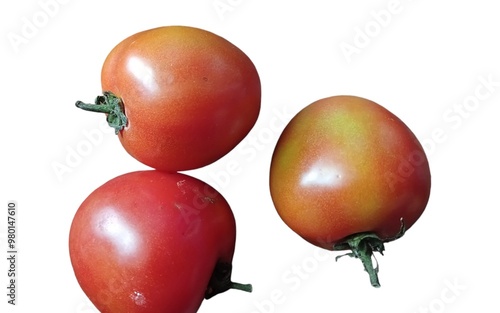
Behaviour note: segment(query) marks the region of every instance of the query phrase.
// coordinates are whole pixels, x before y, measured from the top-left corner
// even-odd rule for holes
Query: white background
[[[496,1],[371,0],[367,1],[252,1],[241,0],[131,1],[26,0],[0,3],[1,90],[2,94],[1,117],[1,220],[0,312],[96,313],[75,281],[68,255],[67,240],[71,220],[81,202],[91,191],[117,175],[146,168],[126,154],[113,132],[101,126],[105,116],[81,112],[73,106],[76,100],[92,101],[100,91],[100,72],[103,60],[112,47],[129,35],[153,27],[179,24],[204,28],[225,37],[246,52],[259,70],[263,87],[262,110],[256,126],[245,140],[224,158],[206,168],[188,172],[217,188],[229,201],[237,218],[238,231],[233,280],[254,285],[254,293],[231,291],[204,302],[199,313],[358,312],[414,313],[419,312],[472,312],[481,307],[498,313],[498,223],[500,80],[499,9]],[[400,117],[424,144],[431,164],[433,182],[431,199],[423,216],[403,238],[387,245],[385,256],[379,257],[381,289],[372,289],[359,261],[347,258],[334,262],[337,254],[312,247],[283,224],[273,208],[268,189],[268,169],[274,145],[287,121],[304,106],[320,98],[340,94],[352,94],[376,101]],[[18,306],[7,306],[6,213],[8,200],[18,200],[19,261]],[[84,133],[100,134],[91,144]],[[66,166],[69,171],[56,173],[54,166]],[[227,172],[227,165],[236,166],[236,172]]]

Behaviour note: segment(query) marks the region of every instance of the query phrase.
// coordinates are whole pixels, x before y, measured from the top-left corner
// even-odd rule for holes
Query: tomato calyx
[[[376,288],[380,287],[378,276],[379,268],[375,258],[372,252],[379,252],[382,256],[385,249],[384,243],[396,240],[404,235],[406,228],[403,219],[400,219],[401,225],[399,232],[394,237],[386,239],[382,239],[374,233],[370,232],[357,233],[347,237],[343,240],[333,246],[333,251],[348,250],[353,251],[336,257],[336,261],[340,258],[346,256],[357,258],[361,260],[365,270],[369,274],[371,285]],[[375,267],[373,264],[372,256],[376,263]]]
[[[85,103],[81,101],[78,101],[75,103],[76,107],[87,111],[103,113],[107,114],[107,121],[110,127],[115,128],[115,135],[126,126],[128,122],[128,120],[124,112],[124,108],[122,100],[111,92],[103,92],[103,94],[96,97],[94,104]]]
[[[214,271],[210,279],[209,284],[206,290],[205,295],[205,299],[209,299],[216,295],[224,292],[230,289],[235,289],[244,291],[248,292],[252,292],[252,284],[244,284],[238,283],[231,281],[232,265],[229,263],[222,262],[218,262],[215,267]]]

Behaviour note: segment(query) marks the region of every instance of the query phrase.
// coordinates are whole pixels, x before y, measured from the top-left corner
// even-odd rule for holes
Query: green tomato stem
[[[337,257],[336,260],[344,256],[348,256],[360,259],[365,269],[369,276],[371,285],[376,288],[380,287],[378,275],[378,263],[375,267],[373,264],[372,257],[374,258],[373,252],[378,252],[383,255],[383,251],[385,250],[384,243],[395,240],[403,236],[406,230],[403,219],[401,219],[401,227],[399,232],[395,237],[383,240],[373,233],[369,232],[359,233],[349,236],[340,242],[334,245],[333,250],[337,251],[342,250],[351,250],[351,252]]]
[[[380,287],[378,276],[378,264],[375,268],[372,261],[373,251],[369,243],[363,241],[359,243],[357,252],[360,259],[361,260],[365,270],[369,275],[371,285],[376,288]],[[383,242],[381,245],[383,246]]]
[[[248,292],[252,292],[253,290],[253,286],[250,284],[243,284],[235,282],[231,282],[230,289],[240,290],[243,291]]]
[[[122,100],[110,92],[104,92],[102,96],[96,97],[94,104],[85,103],[81,101],[78,101],[74,104],[79,108],[87,111],[94,112],[103,113],[107,114],[107,121],[110,127],[114,128],[116,134],[126,126],[128,122],[128,120],[124,112],[124,108]]]

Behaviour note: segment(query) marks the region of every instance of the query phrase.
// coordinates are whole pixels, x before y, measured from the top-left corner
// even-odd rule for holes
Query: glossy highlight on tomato
[[[303,109],[288,124],[279,138],[272,158],[270,170],[270,190],[273,202],[280,217],[290,228],[310,243],[329,250],[353,250],[347,255],[360,258],[369,274],[373,286],[379,287],[378,277],[371,261],[372,252],[383,252],[385,242],[397,239],[417,221],[426,208],[430,194],[431,179],[429,165],[424,150],[415,135],[399,118],[375,102],[355,96],[335,96],[316,101]]]
[[[229,205],[221,194],[205,183],[188,175],[150,170],[128,173],[110,180],[91,193],[83,202],[76,213],[70,228],[69,247],[71,261],[75,275],[82,289],[101,313],[127,312],[132,313],[161,312],[196,313],[204,298],[208,298],[232,288],[250,291],[252,286],[234,283],[230,280],[235,243],[236,227],[234,217]]]
[[[244,52],[227,40],[209,31],[187,26],[164,26],[140,32],[125,39],[113,48],[102,65],[101,80],[103,95],[96,98],[95,104],[88,104],[78,101],[76,106],[86,110],[106,113],[109,125],[115,128],[121,143],[128,153],[142,163],[153,168],[166,171],[181,171],[199,168],[214,162],[228,153],[247,135],[254,125],[260,112],[261,94],[260,78],[254,64]]]

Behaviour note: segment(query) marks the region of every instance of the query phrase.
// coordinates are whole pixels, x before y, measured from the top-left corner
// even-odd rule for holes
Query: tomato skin
[[[235,245],[235,221],[229,205],[221,195],[208,185],[192,177],[182,174],[153,171],[140,171],[122,175],[109,181],[90,194],[80,206],[70,227],[69,248],[72,265],[79,284],[100,312],[166,312],[193,313],[197,311],[202,302],[212,273],[217,263],[231,263]]]
[[[247,135],[257,120],[260,111],[261,91],[260,79],[255,66],[245,53],[228,41],[210,32],[198,28],[182,26],[167,26],[140,32],[123,40],[110,52],[103,65],[101,76],[102,88],[104,92],[111,92],[122,100],[128,123],[119,133],[119,139],[127,152],[141,162],[153,168],[168,171],[178,171],[194,169],[210,164],[228,153]]]
[[[359,233],[372,232],[385,241],[398,235],[402,218],[408,230],[424,212],[430,195],[430,173],[428,161],[421,145],[409,128],[396,116],[375,102],[355,96],[335,96],[316,101],[303,109],[288,124],[279,139],[272,158],[270,173],[270,188],[272,199],[279,215],[290,228],[312,244],[331,250],[346,237]]]

